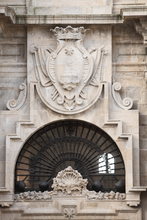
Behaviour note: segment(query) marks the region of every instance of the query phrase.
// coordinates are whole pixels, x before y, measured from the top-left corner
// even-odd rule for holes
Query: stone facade
[[[80,0],[72,1],[63,0],[57,1],[41,0],[0,0],[0,121],[0,219],[12,220],[17,219],[21,220],[36,219],[100,219],[147,220],[146,206],[147,202],[146,190],[147,186],[147,132],[147,48],[147,0],[91,0]],[[126,172],[125,177],[126,193],[122,195],[116,192],[95,193],[86,195],[58,194],[51,196],[45,193],[38,198],[37,192],[32,192],[24,195],[20,194],[19,197],[32,196],[33,200],[21,199],[16,199],[14,187],[15,177],[15,168],[18,156],[25,143],[36,131],[53,122],[66,119],[81,120],[95,125],[107,133],[117,145],[123,157]]]

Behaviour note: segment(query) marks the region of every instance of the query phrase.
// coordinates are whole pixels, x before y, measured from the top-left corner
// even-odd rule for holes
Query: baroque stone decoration
[[[86,187],[86,186],[88,182],[87,179],[83,179],[80,173],[76,170],[75,170],[70,166],[69,166],[64,170],[59,172],[56,178],[53,179],[53,183],[52,187],[55,192],[64,192],[68,194],[68,195],[75,191],[80,193],[87,188]]]
[[[73,208],[64,208],[63,211],[65,217],[70,220],[72,218],[76,215],[76,209],[72,207]]]
[[[112,89],[112,95],[115,101],[119,107],[125,110],[128,110],[132,108],[133,104],[133,100],[131,98],[127,97],[125,97],[122,101],[122,99],[119,92],[121,91],[121,87],[122,88],[120,83],[119,82],[115,82],[114,84],[113,82]]]
[[[41,99],[48,107],[57,112],[65,114],[72,114],[84,111],[95,103],[99,98],[101,94],[103,86],[103,80],[102,71],[103,59],[106,52],[103,45],[101,48],[95,48],[89,51],[84,47],[83,42],[84,37],[87,30],[83,27],[74,28],[70,26],[65,27],[67,28],[57,27],[51,30],[55,36],[57,40],[58,44],[56,49],[48,48],[45,49],[37,46],[33,47],[31,51],[34,55],[34,63],[37,81],[37,90],[39,95]]]
[[[90,1],[86,0],[69,1],[65,0],[58,1],[22,0],[0,0],[0,7],[0,114],[0,220],[53,219],[60,220],[69,218],[90,220],[94,219],[125,220],[147,220],[147,211],[146,207],[147,201],[146,191],[147,187],[147,99],[147,0],[94,0]],[[49,181],[50,177],[42,164],[35,170],[29,170],[31,161],[27,159],[28,153],[33,157],[34,148],[41,143],[47,149],[46,139],[52,139],[51,132],[44,134],[44,140],[37,136],[33,140],[32,135],[43,128],[46,133],[46,125],[50,124],[54,130],[56,121],[66,121],[66,119],[79,120],[95,125],[98,129],[103,130],[112,138],[120,150],[125,166],[125,194],[114,192],[98,192],[85,190],[79,191],[71,191],[71,195],[64,191],[27,192],[28,189],[34,190],[29,174],[36,176],[38,172],[45,177],[38,178],[40,182]],[[18,177],[15,172],[19,154],[29,139],[37,143],[32,145],[23,160],[24,164],[20,169],[28,169],[26,180],[24,176]],[[94,130],[82,129],[64,133],[72,137],[74,133],[85,138],[85,141],[92,139],[97,142]],[[19,109],[15,111],[15,104],[22,103],[22,98],[18,98],[20,93],[19,86],[27,77],[27,99]],[[31,184],[24,193],[15,196],[15,180]],[[65,39],[69,32],[64,31],[69,24],[82,35],[80,39],[76,39],[76,34],[69,39]],[[68,83],[75,81],[75,87],[68,87],[66,80],[62,81],[61,73],[67,73],[70,68],[73,78]],[[93,65],[90,78],[84,83],[84,74],[86,67],[84,55],[88,53],[88,68]],[[6,111],[6,102],[14,97],[13,107]],[[58,134],[56,129],[55,137],[59,147],[63,136]],[[123,99],[128,96],[134,100],[134,105]],[[107,148],[108,144],[102,137],[99,142],[104,143],[103,148]],[[93,77],[98,79],[99,85],[92,85]],[[119,173],[120,165],[117,157],[116,173]],[[66,64],[73,58],[72,69]],[[57,54],[56,52],[61,44],[65,45]],[[68,70],[60,72],[60,60],[63,68]],[[50,30],[51,28],[55,30],[56,25],[60,27],[56,32]],[[74,78],[77,67],[78,79]],[[77,102],[78,93],[82,103]],[[78,41],[82,52],[76,46]],[[80,26],[84,26],[85,30],[79,30]],[[59,39],[63,29],[63,39]],[[29,52],[33,45],[33,54]],[[52,69],[52,60],[56,61]],[[76,214],[72,214],[74,206]],[[65,168],[64,161],[61,169]],[[48,158],[46,164],[51,162]],[[36,189],[40,186],[37,182]],[[55,52],[56,58],[52,58]],[[98,68],[95,74],[96,64]],[[119,86],[114,82],[120,82]],[[69,148],[67,143],[67,155]],[[85,155],[81,152],[81,158]],[[58,162],[54,161],[55,167]],[[106,49],[108,53],[105,57]],[[58,155],[62,158],[62,154]]]
[[[126,196],[125,193],[113,192],[114,191],[108,192],[101,192],[89,191],[86,187],[88,183],[87,179],[83,179],[80,173],[76,170],[75,170],[70,166],[65,169],[61,171],[57,174],[56,178],[53,179],[53,183],[52,186],[53,190],[51,191],[38,192],[34,191],[29,191],[17,194],[16,193],[14,197],[15,201],[34,200],[50,200],[55,196],[62,196],[60,195],[67,196],[83,196],[87,198],[89,200],[125,200]]]
[[[25,82],[24,81],[21,85],[20,83],[19,90],[19,95],[17,99],[11,99],[7,102],[6,107],[7,105],[7,109],[12,110],[18,110],[23,106],[27,96],[27,90],[26,79]]]

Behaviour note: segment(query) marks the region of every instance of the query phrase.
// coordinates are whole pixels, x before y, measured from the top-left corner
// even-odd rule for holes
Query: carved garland
[[[88,182],[87,179],[83,179],[80,173],[76,170],[69,166],[64,170],[59,172],[56,178],[53,179],[53,186],[52,184],[53,191],[38,192],[34,191],[30,191],[18,194],[14,194],[16,195],[14,197],[15,201],[34,200],[50,200],[55,196],[84,196],[88,199],[91,200],[124,200],[127,196],[123,193],[116,192],[116,193],[112,191],[108,193],[109,192],[104,193],[102,192],[88,191],[86,187]],[[65,210],[67,216],[68,214],[67,209],[66,211]]]

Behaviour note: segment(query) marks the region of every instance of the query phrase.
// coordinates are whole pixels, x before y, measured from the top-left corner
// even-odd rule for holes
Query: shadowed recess
[[[15,170],[15,192],[21,192],[31,190],[42,191],[51,190],[52,181],[54,177],[56,177],[57,173],[69,166],[79,171],[83,177],[88,179],[88,184],[87,188],[90,190],[101,191],[114,191],[125,192],[125,169],[123,159],[121,153],[116,144],[108,134],[107,134],[101,129],[92,124],[79,120],[61,120],[47,125],[36,132],[26,141],[18,157]]]

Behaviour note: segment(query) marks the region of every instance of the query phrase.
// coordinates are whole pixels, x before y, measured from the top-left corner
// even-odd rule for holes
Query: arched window
[[[105,191],[120,191],[117,182],[124,182],[125,176],[125,169],[123,160],[120,152],[116,144],[109,135],[99,128],[92,124],[78,120],[62,120],[47,125],[36,132],[26,141],[17,159],[15,171],[15,191],[18,192],[30,190],[51,190],[52,181],[58,172],[69,166],[79,171],[83,177],[88,179],[88,190]],[[124,185],[121,189],[121,191],[124,191]]]

